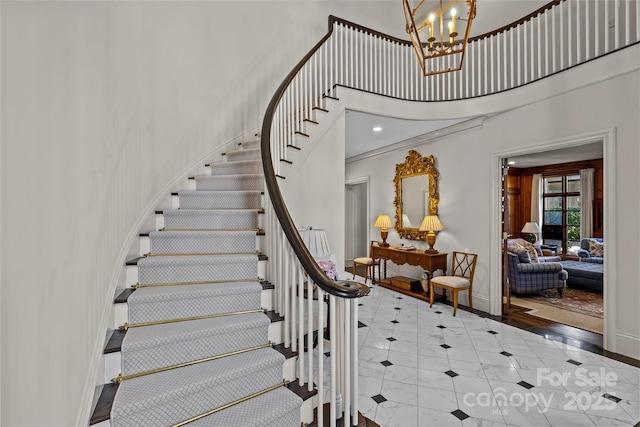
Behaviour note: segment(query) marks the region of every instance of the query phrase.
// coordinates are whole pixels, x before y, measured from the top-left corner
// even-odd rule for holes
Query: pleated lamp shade
[[[316,261],[329,261],[331,257],[331,252],[327,237],[324,229],[317,229],[310,227],[306,228],[301,228],[298,230],[304,243]]]

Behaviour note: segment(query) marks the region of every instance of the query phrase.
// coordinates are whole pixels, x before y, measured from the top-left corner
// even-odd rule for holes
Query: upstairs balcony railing
[[[262,158],[267,188],[271,202],[267,207],[267,230],[275,256],[270,265],[270,277],[276,286],[277,308],[287,318],[284,343],[300,353],[299,363],[300,383],[314,372],[314,358],[302,348],[301,337],[307,336],[307,348],[312,348],[313,331],[324,327],[324,310],[315,306],[311,297],[317,284],[317,301],[330,300],[331,350],[330,425],[343,415],[357,425],[357,298],[367,293],[367,287],[353,282],[336,282],[328,278],[314,260],[302,241],[280,191],[281,165],[291,149],[300,149],[296,134],[303,132],[305,119],[312,119],[315,108],[323,108],[336,85],[405,100],[430,102],[460,100],[489,95],[523,86],[635,44],[640,40],[640,2],[636,0],[555,0],[518,21],[492,32],[470,39],[462,71],[424,77],[416,59],[411,43],[335,17],[329,17],[329,31],[290,72],[278,88],[267,109],[263,123],[261,137]],[[318,388],[321,407],[324,400],[323,368],[320,362]],[[323,425],[322,410],[318,410],[319,425]],[[483,11],[478,4],[478,17]],[[321,339],[319,353],[323,354]],[[307,384],[311,391],[313,380]]]

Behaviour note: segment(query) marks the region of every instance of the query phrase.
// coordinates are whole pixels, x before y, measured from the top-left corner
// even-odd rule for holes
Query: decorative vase
[[[424,292],[427,293],[429,292],[429,286],[428,273],[423,273],[421,280],[421,285],[422,287]]]

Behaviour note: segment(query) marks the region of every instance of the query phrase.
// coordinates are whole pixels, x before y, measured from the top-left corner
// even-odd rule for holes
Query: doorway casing
[[[616,236],[616,225],[614,220],[614,211],[617,204],[615,166],[616,142],[615,127],[583,134],[563,139],[544,142],[540,144],[519,149],[499,151],[492,154],[492,184],[491,223],[490,251],[491,255],[490,276],[493,280],[490,285],[490,299],[491,315],[502,315],[502,263],[501,250],[502,246],[501,197],[502,161],[506,158],[558,149],[578,146],[599,141],[603,142],[604,194],[605,201],[603,216],[603,234],[609,238]],[[607,247],[607,256],[604,261],[603,293],[604,303],[604,324],[603,345],[606,350],[616,352],[616,335],[617,327],[615,305],[617,299],[616,278],[616,272],[612,260],[616,259],[616,245],[610,243]]]
[[[368,176],[361,177],[350,179],[345,182],[345,187],[354,186],[364,186],[365,200],[364,207],[365,213],[364,218],[371,218],[370,201],[370,177]],[[347,208],[345,212],[345,261],[349,259],[347,252],[349,246],[348,243],[348,239],[358,239],[357,233],[355,233],[355,225],[353,220],[349,216],[353,216],[354,212],[348,212],[350,204],[346,201],[345,205]],[[365,243],[370,242],[370,226],[365,226],[366,234],[363,238]],[[356,256],[366,256],[362,253]],[[368,252],[368,243],[366,246]]]

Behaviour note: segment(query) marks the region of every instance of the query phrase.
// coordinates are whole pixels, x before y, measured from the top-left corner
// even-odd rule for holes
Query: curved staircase
[[[158,230],[141,235],[141,247],[148,248],[148,253],[127,263],[128,288],[119,290],[115,300],[116,326],[105,348],[105,384],[89,425],[125,427],[189,425],[194,426],[301,426],[302,398],[288,388],[286,382],[296,375],[294,366],[284,367],[287,360],[295,361],[295,353],[277,351],[275,344],[279,343],[281,318],[269,311],[272,307],[271,285],[263,280],[266,256],[260,252],[262,202],[264,185],[258,140],[242,144],[241,149],[226,154],[226,162],[208,164],[211,174],[191,178],[190,188],[176,193],[177,208],[156,213]]]

